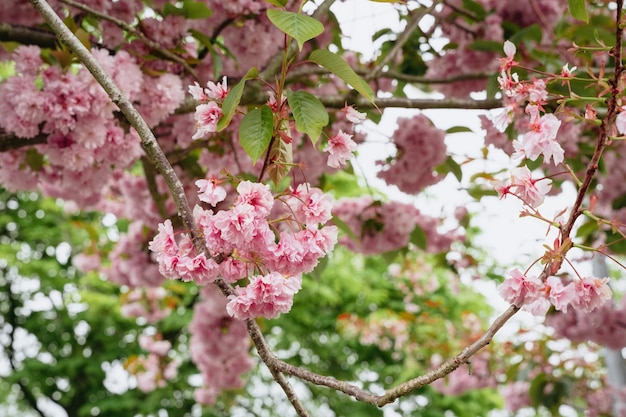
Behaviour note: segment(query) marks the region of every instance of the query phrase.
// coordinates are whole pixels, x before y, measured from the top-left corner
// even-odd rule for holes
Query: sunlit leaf
[[[223,114],[217,125],[217,130],[221,131],[227,127],[230,123],[240,102],[245,84],[247,80],[254,78],[258,75],[257,69],[253,67],[246,74],[229,92],[222,104],[222,110]]]
[[[244,150],[250,157],[254,164],[261,157],[266,150],[271,140],[273,129],[273,114],[271,110],[266,104],[261,107],[250,111],[243,117],[239,127],[239,138],[241,145]]]
[[[278,29],[295,39],[298,44],[300,50],[302,50],[303,44],[307,41],[316,37],[324,32],[324,27],[321,22],[309,16],[276,9],[268,9],[267,14],[269,19]]]
[[[322,130],[329,122],[329,116],[323,104],[313,95],[304,91],[291,92],[289,89],[286,94],[288,102],[295,120],[296,128],[299,132],[307,134],[315,146],[318,140]]]
[[[374,99],[374,93],[370,86],[358,75],[354,71],[342,57],[327,50],[315,50],[310,54],[308,59],[322,66],[341,78],[345,82],[351,86],[365,97],[372,103]]]
[[[586,8],[586,0],[568,0],[569,9],[571,14],[575,19],[588,23],[589,19]]]

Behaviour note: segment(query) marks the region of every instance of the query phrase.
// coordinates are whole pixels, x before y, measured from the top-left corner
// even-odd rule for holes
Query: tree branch
[[[12,134],[4,133],[0,135],[0,152],[5,152],[7,151],[21,148],[25,146],[28,146],[47,143],[48,135],[40,134],[32,138],[27,139],[18,137]]]
[[[198,232],[194,217],[185,195],[183,186],[159,145],[153,133],[145,121],[98,62],[65,25],[45,0],[29,0],[56,34],[59,40],[71,49],[104,89],[111,99],[120,109],[130,124],[135,128],[141,139],[143,148],[151,159],[159,172],[165,179],[169,188],[181,219],[185,228],[190,231],[194,245],[197,251],[210,256],[203,239]],[[308,417],[308,414],[293,390],[282,375],[277,375],[277,368],[270,368],[270,370],[294,407],[301,417]],[[220,278],[215,282],[226,296],[234,293],[233,288]],[[264,339],[260,330],[254,321],[252,328],[256,334],[253,340]]]
[[[7,23],[0,23],[0,41],[12,41],[27,45],[36,45],[42,48],[48,48],[55,49],[57,42],[56,37],[52,33],[45,31],[22,26],[14,25]]]
[[[437,2],[432,2],[431,6],[419,9],[418,11],[414,13],[410,20],[408,21],[407,26],[397,39],[391,50],[370,73],[370,74],[365,77],[366,81],[376,78],[383,69],[387,65],[394,59],[396,55],[404,46],[409,40],[413,32],[417,29],[419,24],[423,17],[432,11],[437,6]]]

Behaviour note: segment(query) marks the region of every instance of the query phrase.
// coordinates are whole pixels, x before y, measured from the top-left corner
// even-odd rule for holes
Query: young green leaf
[[[571,14],[575,19],[588,23],[589,19],[586,8],[586,0],[568,0],[569,9]]]
[[[245,152],[250,156],[254,164],[263,155],[270,143],[273,131],[273,115],[271,110],[266,104],[257,109],[252,110],[245,115],[242,120],[239,127],[239,137],[240,143]]]
[[[247,80],[254,78],[259,75],[257,69],[253,66],[246,74],[229,92],[222,104],[222,118],[218,121],[217,128],[218,131],[222,131],[229,125],[242,97],[244,87]]]
[[[314,38],[324,32],[324,27],[321,22],[309,16],[275,9],[270,9],[266,11],[269,19],[278,29],[295,39],[298,44],[300,50],[302,50],[304,42]]]
[[[323,127],[329,123],[329,117],[324,105],[316,97],[309,93],[303,91],[291,92],[289,89],[286,94],[288,103],[290,107],[295,120],[297,130],[308,135],[314,145],[315,145],[321,133]]]
[[[337,55],[327,50],[314,50],[309,56],[309,60],[322,66],[341,78],[345,82],[350,85],[356,90],[370,101],[373,102],[374,98],[374,93],[370,86],[358,75],[354,71],[344,59]]]
[[[283,7],[287,4],[287,0],[265,0],[266,2],[278,7]]]
[[[413,229],[413,230],[410,235],[410,242],[418,247],[423,250],[426,250],[428,238],[425,232],[421,227],[417,226]]]

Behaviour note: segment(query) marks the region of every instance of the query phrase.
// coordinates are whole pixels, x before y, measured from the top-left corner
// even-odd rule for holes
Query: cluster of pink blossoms
[[[407,246],[412,232],[418,225],[427,236],[426,251],[432,253],[438,253],[448,249],[453,241],[459,238],[453,232],[439,233],[437,229],[438,225],[437,219],[422,214],[414,205],[392,201],[386,202],[375,201],[370,195],[357,198],[347,198],[337,201],[333,209],[333,214],[347,224],[358,239],[358,242],[348,236],[344,236],[340,239],[340,243],[355,252],[366,254],[378,254],[395,250]]]
[[[173,359],[167,358],[172,346],[170,342],[166,340],[156,340],[153,336],[142,335],[138,338],[140,347],[148,352],[148,356],[141,356],[128,361],[126,365],[127,370],[136,376],[137,382],[137,387],[144,392],[150,392],[154,390],[158,387],[164,387],[168,381],[177,377],[179,368],[182,362],[179,358]]]
[[[290,310],[294,294],[299,290],[301,283],[301,274],[312,271],[320,259],[332,250],[337,240],[337,227],[324,225],[331,219],[332,199],[320,190],[304,183],[278,197],[282,205],[275,205],[275,199],[267,185],[242,180],[237,187],[238,196],[230,209],[215,212],[195,206],[194,215],[209,252],[209,258],[203,253],[197,253],[187,233],[174,234],[171,220],[158,225],[159,232],[148,246],[155,253],[161,274],[168,278],[177,278],[203,285],[212,282],[219,276],[232,283],[250,277],[248,286],[236,288],[237,295],[229,296],[228,312],[236,318],[243,319],[258,317],[272,318]],[[208,187],[200,181],[203,200],[217,203],[224,194],[220,186]],[[278,219],[268,220],[273,210],[280,212]],[[218,257],[225,258],[220,264],[214,260]]]
[[[411,118],[398,118],[398,127],[393,135],[393,143],[397,149],[397,154],[393,157],[384,161],[376,161],[384,167],[377,175],[386,182],[395,185],[402,191],[409,194],[416,194],[426,187],[441,181],[444,177],[435,172],[435,168],[446,161],[447,155],[445,141],[445,132],[435,127],[430,120],[421,113]]]
[[[556,337],[566,338],[574,342],[584,342],[590,340],[600,345],[608,347],[612,349],[619,350],[626,346],[626,299],[619,305],[607,303],[589,313],[578,310],[569,310],[560,314],[552,314],[547,317],[546,323],[554,328]]]
[[[198,403],[207,405],[214,404],[217,398],[223,390],[240,388],[244,385],[240,375],[253,368],[254,364],[249,355],[250,340],[244,323],[228,316],[226,312],[226,299],[215,286],[207,286],[201,289],[201,301],[195,304],[193,317],[189,326],[191,334],[189,345],[190,355],[200,372],[203,380],[203,385],[195,390],[194,398]]]
[[[551,158],[556,166],[564,160],[564,150],[556,139],[561,122],[554,114],[544,114],[544,106],[548,95],[544,80],[535,79],[531,82],[520,82],[516,73],[511,73],[511,68],[517,63],[513,60],[517,48],[509,41],[505,41],[504,48],[506,57],[501,59],[501,75],[498,79],[503,95],[505,110],[494,120],[494,124],[503,132],[510,122],[521,116],[522,106],[529,119],[526,132],[518,139],[512,143],[515,150],[514,157],[525,157],[533,161],[542,155],[547,163]]]
[[[535,315],[545,315],[552,304],[556,310],[566,313],[570,306],[584,313],[588,313],[601,306],[612,298],[612,292],[608,284],[608,278],[586,277],[564,285],[560,277],[550,276],[543,282],[535,277],[526,275],[516,269],[509,272],[509,275],[499,287],[499,293],[507,302],[530,312]]]

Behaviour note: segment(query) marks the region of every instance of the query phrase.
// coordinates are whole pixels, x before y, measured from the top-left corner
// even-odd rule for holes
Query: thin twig
[[[428,7],[422,8],[415,12],[408,22],[405,29],[395,42],[391,50],[370,73],[364,78],[367,81],[377,78],[386,65],[387,65],[394,59],[396,55],[404,46],[409,40],[414,31],[417,29],[420,22],[424,17],[434,9],[438,2],[434,2]],[[418,51],[414,52],[418,54]]]

